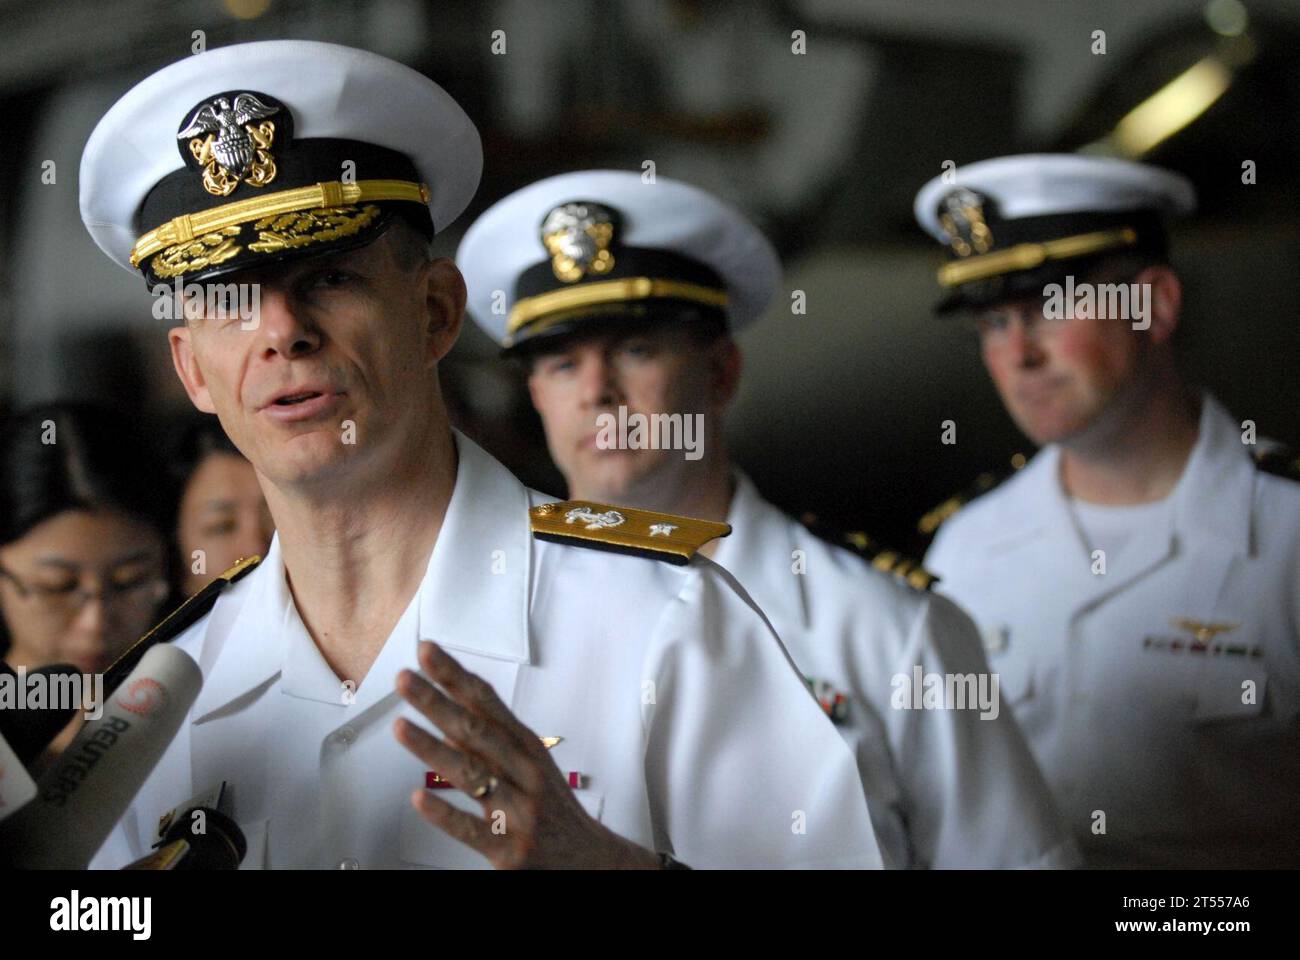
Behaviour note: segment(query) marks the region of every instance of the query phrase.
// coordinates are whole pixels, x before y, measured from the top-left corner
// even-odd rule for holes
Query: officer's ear
[[[458,338],[463,322],[467,299],[466,287],[462,274],[451,259],[443,257],[432,261],[427,265],[425,295],[425,329],[427,337],[427,357],[434,364],[446,356]]]
[[[1133,283],[1144,285],[1149,292],[1148,306],[1150,313],[1150,325],[1147,334],[1153,344],[1165,344],[1171,339],[1178,325],[1181,313],[1182,297],[1181,282],[1172,267],[1164,264],[1157,264],[1146,267],[1134,277]]]
[[[205,413],[216,413],[204,376],[194,351],[188,327],[183,326],[170,329],[168,334],[174,368],[191,401],[198,410]]]

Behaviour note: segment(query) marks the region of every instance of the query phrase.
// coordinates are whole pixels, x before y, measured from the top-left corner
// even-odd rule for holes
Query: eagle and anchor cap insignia
[[[223,92],[207,99],[189,110],[176,135],[182,157],[188,167],[201,172],[205,191],[217,196],[228,196],[242,182],[255,187],[265,186],[275,179],[277,169],[273,150],[286,147],[291,131],[291,115],[282,103],[267,94],[244,90]]]

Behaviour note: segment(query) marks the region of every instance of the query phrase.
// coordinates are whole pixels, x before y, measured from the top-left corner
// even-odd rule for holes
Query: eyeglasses
[[[137,577],[121,583],[116,583],[106,579],[98,590],[87,590],[74,583],[56,586],[26,582],[0,566],[0,577],[12,583],[18,594],[42,612],[52,616],[65,616],[69,618],[76,616],[91,598],[99,598],[105,606],[116,604],[127,606],[153,606],[165,598],[169,590],[165,578],[149,575]]]

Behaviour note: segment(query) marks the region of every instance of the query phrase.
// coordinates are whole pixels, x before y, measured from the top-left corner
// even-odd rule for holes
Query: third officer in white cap
[[[984,160],[929,182],[916,197],[916,218],[945,248],[943,313],[965,313],[975,328],[986,367],[1012,420],[1041,450],[1009,480],[959,510],[955,500],[930,517],[931,525],[946,516],[926,561],[942,578],[940,588],[969,609],[983,628],[994,669],[1087,858],[1092,865],[1132,867],[1296,867],[1300,860],[1300,492],[1295,463],[1265,449],[1252,429],[1184,375],[1174,348],[1182,313],[1183,285],[1166,256],[1166,219],[1193,208],[1193,189],[1182,176],[1144,164],[1075,155],[1027,155]]]
[[[527,371],[528,386],[554,460],[567,478],[569,495],[725,521],[734,532],[711,553],[761,606],[856,757],[886,864],[897,868],[1071,866],[1075,853],[1015,722],[998,708],[996,686],[982,707],[974,690],[991,679],[973,624],[952,603],[925,590],[930,578],[875,551],[876,563],[823,539],[767,501],[730,459],[723,433],[723,418],[738,385],[742,362],[732,332],[760,318],[780,280],[780,265],[770,244],[747,218],[702,190],[661,176],[648,183],[638,172],[582,171],[540,180],[493,205],[468,231],[456,258],[471,288],[470,313]],[[965,683],[962,701],[935,699],[922,688],[936,680]]]

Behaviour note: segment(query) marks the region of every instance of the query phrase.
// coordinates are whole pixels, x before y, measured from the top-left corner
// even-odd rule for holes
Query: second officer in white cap
[[[762,607],[855,756],[887,865],[899,868],[1066,866],[1076,855],[1014,720],[998,708],[996,691],[982,708],[971,685],[969,702],[936,702],[921,689],[930,677],[986,685],[990,674],[972,622],[950,602],[925,590],[929,578],[918,568],[892,567],[887,553],[875,552],[876,564],[820,537],[767,501],[730,459],[723,434],[723,418],[738,385],[742,362],[731,332],[760,318],[780,280],[780,265],[770,244],[746,217],[695,187],[663,177],[647,182],[636,172],[582,171],[540,180],[493,205],[468,231],[456,258],[471,288],[470,313],[483,328],[526,366],[529,390],[543,422],[550,452],[568,481],[570,495],[728,522],[733,535],[708,549]]]

